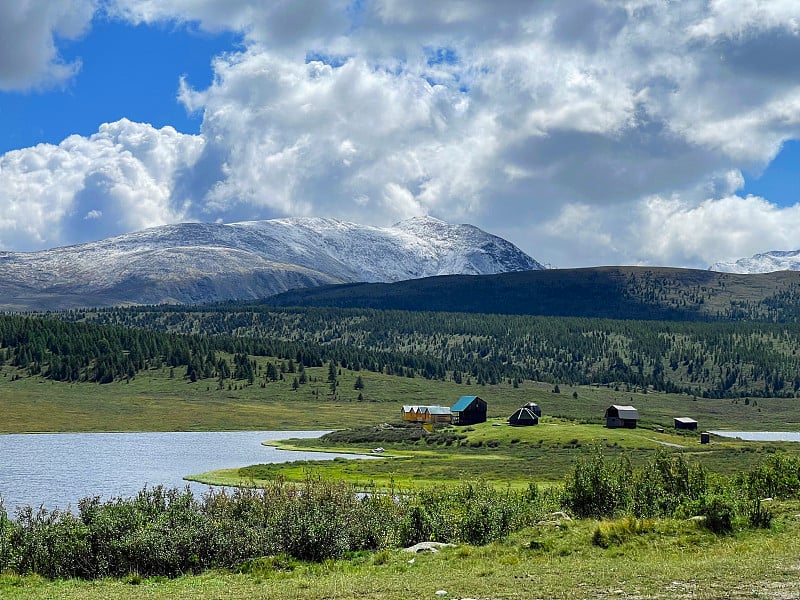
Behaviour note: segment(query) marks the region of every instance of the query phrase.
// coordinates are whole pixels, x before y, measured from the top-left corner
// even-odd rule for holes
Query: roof
[[[426,408],[428,413],[436,415],[437,414],[441,415],[442,414],[451,414],[451,409],[447,407],[437,406],[428,406]]]
[[[418,411],[420,407],[418,406],[420,405],[403,405],[402,411],[406,413],[409,412],[414,411]]]
[[[675,421],[687,424],[695,423],[696,425],[697,421],[696,420],[688,417],[675,417],[674,419]]]
[[[638,410],[634,407],[629,405],[612,405],[611,409],[612,408],[616,408],[619,419],[629,419],[638,420],[639,418]]]
[[[523,407],[514,412],[508,420],[525,420],[538,421],[538,416],[529,409],[525,407]]]
[[[463,396],[452,406],[451,410],[454,412],[462,411],[468,408],[468,406],[476,399],[480,398],[477,396]]]

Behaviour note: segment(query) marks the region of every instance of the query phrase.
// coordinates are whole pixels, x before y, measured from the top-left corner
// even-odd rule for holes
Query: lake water
[[[188,485],[199,495],[208,490],[208,486],[184,481],[182,477],[211,470],[239,467],[254,464],[309,460],[333,459],[337,457],[358,458],[353,455],[330,453],[283,451],[262,445],[262,441],[295,438],[319,437],[326,431],[238,431],[234,432],[176,432],[45,434],[16,434],[0,435],[0,495],[11,516],[16,507],[44,505],[47,509],[74,507],[82,497],[99,495],[104,499],[133,496],[145,486],[162,485],[183,488]]]
[[[752,431],[709,431],[715,435],[728,438],[738,438],[746,441],[779,442],[783,441],[792,442],[800,442],[800,432],[768,432],[760,431],[756,432]]]

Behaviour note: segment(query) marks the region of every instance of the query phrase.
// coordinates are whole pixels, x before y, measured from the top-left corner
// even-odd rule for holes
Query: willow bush
[[[199,498],[188,489],[146,488],[131,498],[116,498],[102,503],[98,497],[80,500],[77,512],[23,508],[14,520],[6,519],[0,540],[7,540],[7,547],[0,543],[0,566],[22,573],[35,573],[52,578],[68,577],[93,578],[133,574],[172,576],[215,568],[236,568],[255,558],[283,555],[299,560],[321,561],[346,557],[353,552],[386,548],[432,540],[481,544],[501,539],[514,529],[532,524],[541,512],[543,496],[531,491],[497,490],[486,483],[465,483],[450,489],[434,488],[411,493],[362,494],[348,484],[310,478],[300,485],[276,480],[262,489],[211,491]]]

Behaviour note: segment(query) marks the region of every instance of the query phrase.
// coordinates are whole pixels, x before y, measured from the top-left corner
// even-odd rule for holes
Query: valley
[[[447,587],[466,597],[528,597],[516,583],[533,569],[544,576],[531,583],[540,595],[571,598],[610,593],[618,577],[575,579],[576,588],[568,591],[551,567],[605,569],[616,563],[631,573],[622,585],[653,597],[676,598],[676,582],[690,590],[754,589],[742,584],[742,572],[789,594],[794,588],[774,561],[800,559],[796,544],[800,446],[791,442],[751,442],[715,437],[703,445],[697,432],[675,431],[674,417],[694,417],[702,430],[796,431],[800,418],[795,376],[800,334],[796,324],[761,321],[659,321],[318,307],[275,307],[261,302],[89,309],[0,317],[0,403],[2,432],[200,431],[334,429],[334,434],[311,440],[287,440],[277,446],[312,452],[307,460],[282,464],[253,464],[217,471],[185,474],[190,481],[244,487],[227,495],[144,497],[81,505],[79,516],[59,513],[11,523],[7,547],[28,558],[18,541],[71,524],[102,539],[93,510],[122,527],[115,535],[125,549],[112,563],[68,535],[87,555],[81,563],[49,559],[36,568],[56,581],[39,579],[20,561],[20,572],[0,576],[3,597],[83,597],[213,596],[222,584],[230,596],[326,598],[334,587],[376,598],[404,597]],[[400,409],[409,404],[450,406],[462,395],[478,395],[488,403],[487,422],[465,427],[435,425],[429,433],[401,422]],[[298,531],[279,539],[281,528],[250,522],[249,543],[215,535],[243,527],[241,519],[269,501],[274,510],[317,515],[310,522],[293,516]],[[177,539],[195,553],[140,554],[137,529],[117,520],[122,506],[153,511],[153,547],[169,547]],[[605,428],[603,413],[612,404],[634,405],[642,417],[636,429]],[[420,539],[453,542],[458,548],[411,560],[396,545]],[[529,401],[543,408],[538,426],[510,427],[506,418]],[[255,559],[238,559],[225,548],[248,548],[262,535],[275,551]],[[383,449],[375,460],[314,460],[313,451],[370,454],[377,446]],[[664,575],[646,577],[636,567],[657,560]],[[763,559],[746,563],[747,548],[765,548]],[[392,509],[379,503],[385,493],[405,499]],[[375,504],[352,504],[351,495],[366,491]],[[689,580],[680,576],[687,553],[694,557]],[[318,545],[300,546],[290,541],[320,535]],[[380,587],[362,588],[359,579],[381,577]],[[224,514],[225,529],[203,529]],[[356,510],[346,528],[337,513]],[[185,522],[180,536],[168,523]],[[415,583],[409,587],[402,573],[414,573]],[[320,531],[348,531],[330,539]],[[514,571],[517,581],[494,575]],[[80,579],[112,574],[90,584]],[[295,506],[304,497],[320,504]]]

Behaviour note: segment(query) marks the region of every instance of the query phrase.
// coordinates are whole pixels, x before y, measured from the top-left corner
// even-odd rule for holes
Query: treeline
[[[332,344],[321,343],[310,336],[281,336],[259,329],[257,335],[243,335],[238,326],[233,333],[211,335],[185,332],[185,327],[172,326],[148,328],[107,324],[109,319],[74,321],[75,313],[59,315],[67,319],[56,319],[54,313],[45,317],[0,315],[0,365],[9,364],[29,375],[37,375],[58,381],[107,383],[136,376],[140,371],[152,368],[186,368],[179,375],[193,382],[210,378],[243,380],[252,385],[256,376],[261,376],[265,382],[276,380],[284,373],[302,372],[303,367],[318,367],[327,364],[358,371],[366,370],[410,377],[421,375],[443,378],[447,375],[442,365],[427,355],[415,352],[371,350],[340,342]],[[261,371],[253,356],[281,358],[280,367],[269,361]]]
[[[484,384],[533,380],[555,383],[612,385],[631,389],[686,393],[704,397],[794,396],[800,392],[800,324],[697,322],[670,322],[449,313],[326,308],[275,308],[263,306],[219,305],[205,307],[144,307],[63,313],[61,318],[172,333],[204,332],[214,339],[234,339],[243,346],[272,338],[288,344],[303,344],[325,362],[333,360],[345,367],[408,376]]]
[[[133,328],[28,316],[0,315],[0,365],[9,364],[31,375],[38,375],[58,381],[107,383],[116,380],[135,377],[142,370],[161,367],[186,368],[181,374],[192,381],[213,377],[253,380],[255,365],[249,356],[267,356],[280,358],[308,366],[321,366],[324,360],[330,360],[328,350],[316,344],[283,341],[273,338],[238,338],[230,336],[190,335]],[[230,365],[225,355],[233,355]]]

